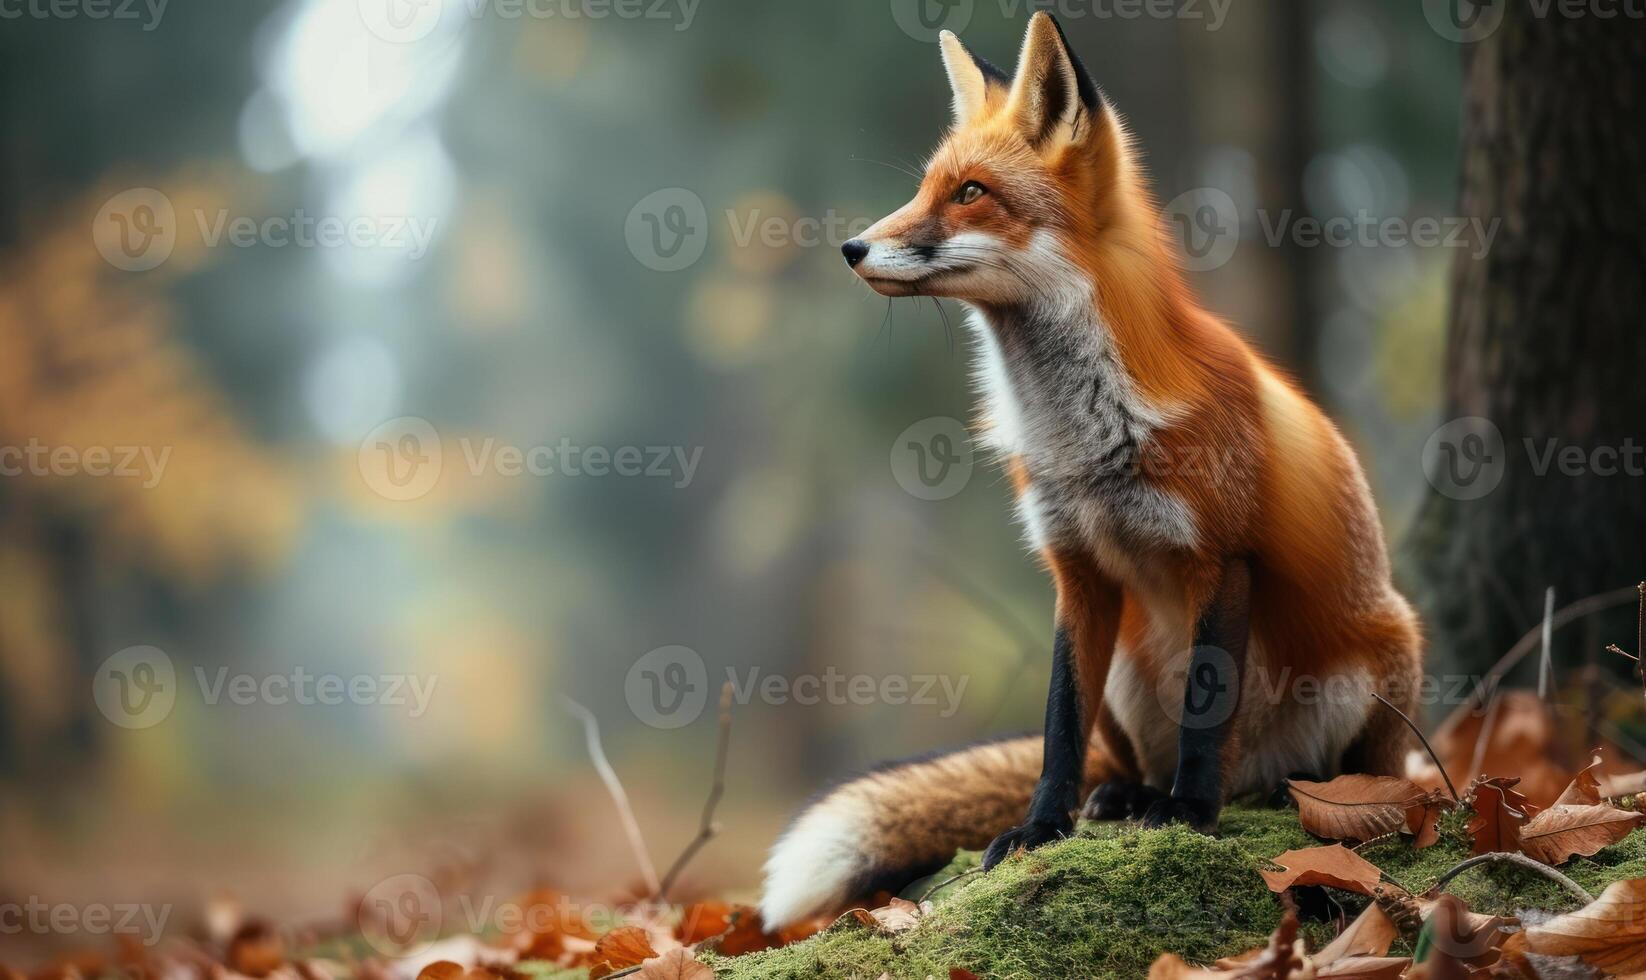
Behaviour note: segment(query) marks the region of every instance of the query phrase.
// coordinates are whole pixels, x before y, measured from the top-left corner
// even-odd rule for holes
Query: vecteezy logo
[[[1208,729],[1217,727],[1232,718],[1237,708],[1241,690],[1241,678],[1233,657],[1226,650],[1211,646],[1196,646],[1187,662],[1178,661],[1179,665],[1164,672],[1157,686],[1157,699],[1169,720],[1185,728]]]
[[[1432,28],[1444,39],[1459,43],[1472,43],[1482,40],[1495,32],[1502,23],[1507,5],[1506,0],[1422,0],[1424,14]]]
[[[129,729],[149,728],[162,722],[172,712],[177,696],[177,682],[174,666],[168,655],[153,646],[134,646],[118,651],[100,665],[93,679],[93,698],[100,712],[115,725]]]
[[[421,417],[404,416],[383,423],[372,430],[361,443],[357,455],[358,468],[367,485],[375,492],[389,500],[407,501],[423,497],[437,484],[443,465],[441,440],[433,425]]]
[[[1210,271],[1221,267],[1233,257],[1241,237],[1240,215],[1234,200],[1225,192],[1217,188],[1203,187],[1180,194],[1167,205],[1163,212],[1171,239],[1178,243],[1185,267],[1191,271]]]
[[[917,41],[928,43],[936,42],[944,29],[960,34],[964,31],[973,14],[974,0],[890,0],[894,20],[905,34]]]
[[[362,20],[373,35],[390,43],[410,44],[423,40],[439,26],[446,0],[356,0]]]
[[[893,443],[890,458],[892,473],[901,488],[919,499],[931,501],[948,499],[961,492],[969,482],[973,466],[969,436],[964,425],[952,417],[938,416],[924,419],[911,425],[901,432]]]
[[[383,955],[393,957],[413,956],[426,950],[438,937],[443,918],[443,908],[439,891],[430,879],[414,874],[398,874],[380,881],[362,896],[358,909],[361,932],[371,946]]]
[[[700,715],[708,700],[708,678],[704,661],[696,652],[687,647],[675,645],[653,649],[634,663],[625,679],[625,698],[631,710],[641,721],[655,728],[674,729],[688,725]]]
[[[115,195],[103,204],[93,221],[93,241],[99,252],[109,264],[124,271],[139,272],[156,268],[169,258],[175,246],[177,234],[177,221],[173,204],[165,194],[152,188],[133,188]]]
[[[659,190],[645,196],[633,206],[625,221],[625,238],[630,252],[641,264],[655,271],[670,272],[682,270],[694,264],[704,252],[708,236],[708,220],[704,203],[698,195],[685,188],[674,187]]]
[[[1502,480],[1507,466],[1506,450],[1501,432],[1494,423],[1484,417],[1469,416],[1452,420],[1435,430],[1424,445],[1422,456],[1424,476],[1436,491],[1455,500],[1474,500],[1490,494]]]

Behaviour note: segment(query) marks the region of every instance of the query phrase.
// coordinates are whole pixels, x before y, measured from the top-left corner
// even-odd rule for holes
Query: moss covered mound
[[[1140,979],[1159,955],[1168,951],[1199,963],[1262,946],[1280,919],[1280,906],[1257,873],[1275,854],[1321,843],[1302,832],[1294,812],[1233,807],[1224,813],[1220,838],[1212,839],[1179,827],[1147,832],[1131,825],[1086,825],[1074,839],[1010,859],[988,875],[970,875],[932,894],[935,909],[920,926],[896,936],[877,935],[848,917],[816,937],[781,949],[733,958],[708,958],[720,978],[896,978],[947,978],[950,967],[961,967],[991,980],[1048,980],[1062,977]],[[1447,888],[1479,911],[1509,913],[1525,908],[1570,909],[1576,902],[1552,882],[1514,867],[1495,866],[1470,871]],[[1418,852],[1399,839],[1360,851],[1404,887],[1421,892],[1469,853],[1461,817],[1446,818],[1441,845]],[[1562,870],[1595,894],[1611,881],[1646,875],[1645,830],[1589,860],[1576,861]],[[977,865],[977,854],[968,851],[928,882],[938,883]],[[1313,946],[1331,935],[1330,927],[1320,923],[1306,928]],[[919,899],[931,884],[922,883],[904,894]]]

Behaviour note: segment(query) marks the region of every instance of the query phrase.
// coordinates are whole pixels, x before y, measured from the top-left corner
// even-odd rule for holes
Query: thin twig
[[[944,881],[937,884],[928,889],[915,904],[922,904],[937,891],[963,878],[976,874],[982,873],[982,868],[978,867],[957,874]]]
[[[655,868],[645,844],[632,808],[621,783],[606,757],[602,745],[597,719],[588,709],[570,698],[562,696],[567,708],[583,722],[591,761],[616,805],[631,847],[649,891],[656,894],[660,887]]]
[[[1646,657],[1646,580],[1637,584],[1638,603],[1637,608],[1637,631],[1636,662],[1640,662],[1642,657]],[[1646,670],[1640,670],[1643,686],[1643,693],[1646,693]]]
[[[658,901],[665,901],[668,892],[679,875],[697,852],[718,834],[721,828],[713,819],[715,811],[724,792],[725,774],[729,749],[731,726],[731,711],[734,689],[731,681],[727,681],[722,688],[719,710],[719,734],[712,787],[702,815],[698,834],[687,846],[665,874],[655,896]]]
[[[1464,872],[1477,866],[1489,863],[1508,863],[1540,874],[1550,879],[1586,904],[1591,904],[1597,899],[1574,881],[1555,869],[1534,859],[1518,853],[1492,852],[1465,860],[1446,872],[1436,881],[1427,894],[1434,895],[1453,879]]]
[[[1553,684],[1552,654],[1551,655],[1555,593],[1554,586],[1546,588],[1544,617],[1542,622],[1540,666],[1539,675],[1539,698],[1545,702],[1550,700]]]
[[[1470,714],[1481,706],[1481,698],[1485,691],[1497,689],[1506,674],[1521,662],[1537,645],[1542,633],[1541,624],[1522,636],[1515,644],[1487,673],[1476,687],[1473,695],[1455,709],[1434,733],[1437,739],[1446,736]],[[1572,622],[1625,603],[1628,598],[1641,596],[1639,586],[1629,586],[1580,599],[1558,610],[1551,619],[1551,630],[1557,630]]]
[[[1399,716],[1417,736],[1430,755],[1445,782],[1454,802],[1461,803],[1461,799],[1439,758],[1428,739],[1412,719],[1397,707],[1375,691],[1371,695]]]

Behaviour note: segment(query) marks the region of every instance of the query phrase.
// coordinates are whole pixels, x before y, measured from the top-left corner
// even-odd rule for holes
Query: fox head
[[[842,246],[847,263],[867,283],[882,295],[950,297],[992,306],[1039,302],[1058,290],[1061,273],[1073,277],[1080,271],[1082,251],[1123,226],[1135,203],[1125,131],[1050,15],[1040,11],[1029,22],[1014,79],[972,54],[951,31],[941,34],[942,59],[953,90],[953,126],[931,158],[915,198]]]

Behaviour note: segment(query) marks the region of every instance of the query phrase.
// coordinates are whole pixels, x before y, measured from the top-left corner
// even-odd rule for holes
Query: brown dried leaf
[[[735,906],[732,915],[732,928],[715,944],[716,951],[725,956],[736,956],[777,947],[795,940],[788,937],[788,930],[773,934],[766,931],[757,909],[747,906]]]
[[[1384,956],[1399,935],[1399,928],[1378,905],[1372,904],[1330,943],[1312,958],[1317,967],[1325,967],[1344,959]]]
[[[863,925],[882,934],[893,935],[909,930],[917,925],[924,913],[930,910],[931,904],[919,905],[904,899],[893,897],[887,904],[873,910],[853,909],[851,914]]]
[[[1196,968],[1171,953],[1161,956],[1151,967],[1147,980],[1287,980],[1295,976],[1307,976],[1309,968],[1303,953],[1302,943],[1297,936],[1299,925],[1295,912],[1288,911],[1273,935],[1267,948],[1253,952],[1237,962],[1223,961],[1213,968]]]
[[[1332,840],[1369,841],[1395,832],[1408,830],[1407,809],[1429,795],[1414,783],[1402,778],[1354,774],[1342,776],[1325,783],[1289,779],[1287,786],[1299,809],[1299,817],[1304,830],[1316,836]]]
[[[683,948],[677,948],[659,957],[646,961],[638,975],[638,980],[714,980],[715,975],[713,970],[693,957]]]
[[[226,954],[226,962],[234,971],[253,977],[266,977],[285,962],[284,942],[278,932],[270,924],[254,919],[243,925],[230,942]]]
[[[1561,916],[1525,931],[1521,943],[1532,952],[1553,956],[1578,956],[1587,964],[1610,976],[1627,976],[1646,973],[1646,877],[1615,882],[1605,890],[1595,902],[1578,911]]]
[[[1438,956],[1457,961],[1470,969],[1483,969],[1496,963],[1500,958],[1500,949],[1511,934],[1509,930],[1518,925],[1518,919],[1474,913],[1456,896],[1444,894],[1435,899],[1417,899],[1423,911],[1431,942],[1430,962]]]
[[[1421,799],[1408,806],[1406,811],[1407,831],[1413,838],[1414,849],[1423,849],[1434,845],[1440,841],[1439,824],[1440,817],[1452,806],[1449,797],[1437,791],[1431,791]]]
[[[1618,809],[1605,805],[1580,805],[1559,804],[1534,816],[1520,829],[1521,847],[1527,855],[1546,864],[1557,865],[1565,862],[1575,855],[1589,856],[1610,845],[1618,842],[1646,822],[1646,815]]]
[[[1488,946],[1477,946],[1474,941],[1478,933],[1469,924],[1467,906],[1453,895],[1443,895],[1431,906],[1430,937],[1432,942],[1424,960],[1408,973],[1408,980],[1467,980],[1474,971],[1467,960],[1482,954],[1496,956],[1495,950]]]
[[[1564,723],[1534,691],[1501,691],[1487,711],[1460,705],[1457,723],[1447,722],[1447,731],[1432,741],[1447,771],[1460,783],[1481,773],[1512,772],[1522,779],[1517,790],[1537,806],[1551,805],[1571,779],[1571,770],[1553,761],[1562,755]]]
[[[1519,778],[1479,777],[1470,787],[1466,797],[1476,814],[1466,827],[1473,841],[1473,853],[1477,855],[1496,852],[1517,852],[1521,850],[1521,829],[1535,809],[1515,788],[1520,782]]]
[[[732,928],[733,906],[729,903],[714,901],[703,901],[687,907],[675,929],[675,936],[681,942],[688,945],[726,934]]]
[[[635,966],[659,955],[650,942],[646,930],[632,926],[623,926],[612,930],[596,941],[589,966],[591,980],[595,980],[608,974]]]
[[[1555,802],[1554,806],[1569,805],[1600,805],[1603,801],[1597,773],[1603,763],[1598,747],[1593,754],[1591,764],[1576,774],[1572,782]]]
[[[1271,860],[1283,871],[1259,871],[1272,891],[1280,892],[1293,887],[1313,885],[1323,885],[1370,896],[1381,878],[1381,873],[1377,867],[1341,845],[1334,845],[1288,851]]]

